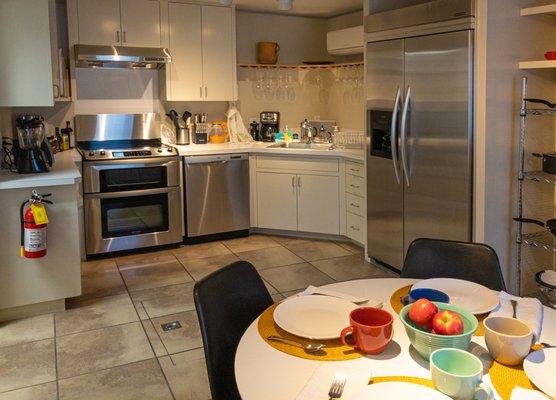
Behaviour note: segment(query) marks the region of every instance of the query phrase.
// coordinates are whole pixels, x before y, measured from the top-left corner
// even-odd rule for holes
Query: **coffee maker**
[[[14,163],[16,171],[23,174],[32,173],[48,172],[49,167],[51,167],[54,161],[52,150],[50,145],[46,139],[44,121],[43,116],[31,115],[21,115],[16,120],[17,137],[13,142],[13,147]]]
[[[260,123],[261,123],[259,136],[261,141],[266,142],[275,142],[275,136],[279,131],[279,127],[280,113],[275,111],[269,112],[270,111],[260,112]]]

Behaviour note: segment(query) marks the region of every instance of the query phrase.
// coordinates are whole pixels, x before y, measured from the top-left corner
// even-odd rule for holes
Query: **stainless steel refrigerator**
[[[367,167],[367,216],[368,254],[372,259],[400,270],[407,250],[412,241],[421,237],[469,241],[472,233],[473,74],[474,9],[472,0],[439,0],[368,16],[365,21],[366,55]]]

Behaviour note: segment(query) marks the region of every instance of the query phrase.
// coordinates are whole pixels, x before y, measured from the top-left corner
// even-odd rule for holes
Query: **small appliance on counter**
[[[13,144],[14,167],[17,172],[22,174],[33,173],[47,172],[54,162],[54,158],[50,144],[46,139],[44,120],[43,116],[31,115],[23,115],[16,118],[17,139],[14,139]]]
[[[260,113],[260,129],[259,140],[265,142],[275,142],[275,135],[279,132],[280,124],[280,113],[276,111],[266,111]]]

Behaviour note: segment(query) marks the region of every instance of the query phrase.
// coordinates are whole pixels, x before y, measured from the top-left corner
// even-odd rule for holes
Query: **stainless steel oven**
[[[182,219],[180,181],[180,158],[176,157],[144,158],[98,161],[83,161],[83,176],[86,254],[90,255],[177,243],[182,241],[181,223]]]

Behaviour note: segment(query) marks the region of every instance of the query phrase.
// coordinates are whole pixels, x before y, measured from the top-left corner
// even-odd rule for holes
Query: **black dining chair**
[[[243,261],[238,261],[212,273],[196,283],[194,287],[194,299],[201,331],[203,342],[212,400],[241,400],[235,379],[234,362],[236,351],[242,335],[253,321],[266,309],[272,305],[273,301],[263,281],[254,267],[250,263]]]
[[[506,290],[497,254],[490,246],[483,244],[455,241],[421,238],[412,242],[408,249],[401,274],[402,278],[426,279],[433,278],[450,278],[461,279],[475,282],[497,291]]]

